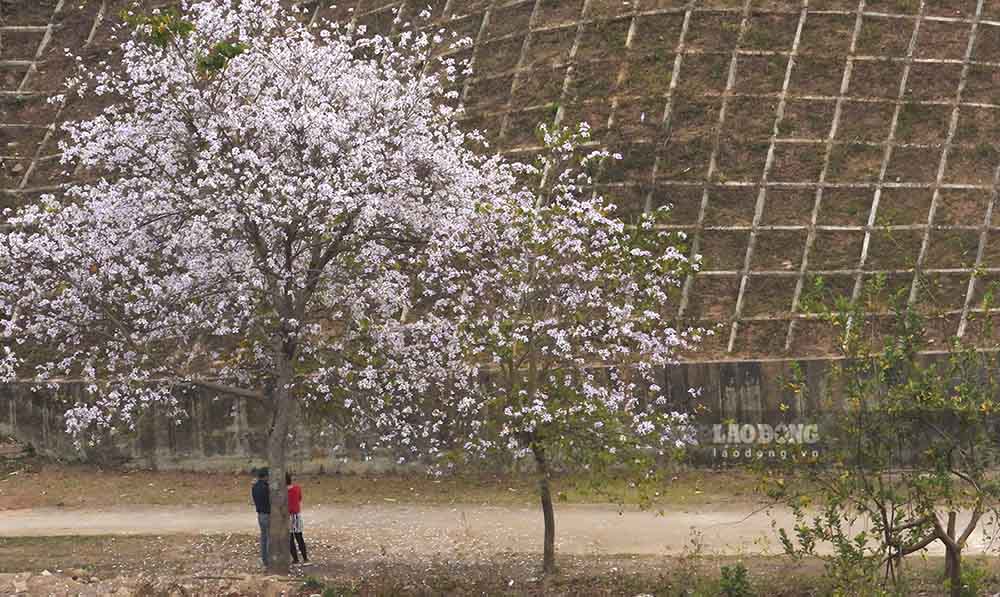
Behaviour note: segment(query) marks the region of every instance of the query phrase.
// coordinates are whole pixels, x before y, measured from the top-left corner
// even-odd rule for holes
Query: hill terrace
[[[859,298],[867,281],[884,275],[888,290],[925,298],[935,313],[933,334],[941,341],[956,336],[987,342],[995,313],[983,299],[1000,276],[1000,228],[994,210],[1000,172],[1000,3],[989,0],[528,0],[517,2],[454,0],[387,2],[364,0],[333,6],[328,2],[304,3],[310,17],[349,20],[381,34],[393,34],[397,9],[407,21],[428,4],[433,25],[473,39],[474,74],[459,90],[467,108],[467,125],[484,130],[494,146],[520,160],[540,150],[533,130],[539,122],[591,123],[596,142],[625,156],[604,173],[599,191],[615,198],[625,220],[643,210],[672,205],[670,225],[689,234],[691,252],[704,255],[704,272],[686,282],[677,316],[720,326],[713,343],[694,360],[822,356],[832,350],[832,332],[804,309],[807,302],[841,296]],[[100,106],[71,102],[60,110],[47,102],[72,70],[63,47],[96,61],[115,51],[108,29],[126,3],[116,0],[3,0],[0,28],[0,209],[55,191],[81,173],[65,173],[58,161],[59,122],[94,113]],[[885,302],[871,303],[872,317],[885,316]]]

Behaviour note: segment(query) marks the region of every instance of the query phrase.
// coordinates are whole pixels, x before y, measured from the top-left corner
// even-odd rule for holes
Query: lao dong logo
[[[808,423],[782,423],[774,425],[764,423],[750,424],[729,423],[712,425],[713,458],[733,461],[738,460],[746,461],[768,459],[813,461],[819,458],[819,451],[816,445],[820,439],[818,424]]]

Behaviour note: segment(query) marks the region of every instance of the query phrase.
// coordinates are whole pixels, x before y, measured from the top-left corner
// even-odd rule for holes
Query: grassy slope
[[[252,478],[246,474],[199,473],[103,470],[92,466],[62,466],[40,463],[11,463],[0,475],[0,510],[34,507],[101,508],[131,505],[216,504],[248,502]],[[306,500],[314,504],[363,504],[390,501],[427,504],[474,503],[493,505],[534,505],[536,501],[534,479],[526,475],[500,477],[491,475],[443,477],[389,475],[382,476],[327,475],[301,477],[296,480],[303,487]],[[747,474],[731,471],[722,476],[712,471],[679,472],[660,488],[659,506],[753,501],[755,480]],[[573,503],[606,503],[609,498],[592,492],[579,479],[565,478],[557,481],[555,486],[560,500]],[[609,483],[611,490],[624,494],[627,503],[636,503],[635,492],[621,491],[621,484]]]

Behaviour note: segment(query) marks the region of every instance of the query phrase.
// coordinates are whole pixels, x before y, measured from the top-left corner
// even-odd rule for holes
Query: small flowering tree
[[[917,304],[909,304],[909,292],[893,295],[886,290],[884,277],[875,277],[857,302],[841,298],[826,308],[819,298],[827,292],[819,280],[806,304],[837,328],[843,359],[832,368],[829,385],[838,389],[834,415],[824,432],[822,461],[800,470],[769,471],[763,480],[773,496],[787,504],[796,516],[795,528],[778,530],[785,552],[798,557],[818,557],[826,561],[828,576],[850,594],[884,593],[903,580],[903,559],[939,543],[945,553],[944,577],[952,597],[977,593],[963,567],[963,552],[979,532],[987,543],[994,541],[1000,512],[1000,483],[995,474],[1000,455],[996,438],[996,415],[1000,390],[995,353],[979,351],[955,339],[938,355],[927,354],[934,346],[927,330],[933,308],[923,288]],[[866,317],[887,302],[892,305],[891,318]],[[984,299],[987,314],[992,303],[992,289]],[[981,337],[990,337],[988,326]]]
[[[671,408],[655,381],[655,367],[674,363],[679,351],[694,348],[703,331],[675,328],[665,319],[673,310],[673,298],[686,273],[695,267],[678,248],[682,238],[656,228],[657,214],[644,216],[636,226],[627,226],[615,216],[615,206],[587,189],[593,183],[591,172],[612,155],[600,150],[577,160],[574,153],[589,137],[585,124],[578,132],[541,130],[551,151],[538,168],[524,167],[525,174],[544,175],[554,182],[539,196],[532,193],[505,195],[503,202],[480,205],[482,216],[451,267],[438,266],[424,270],[426,327],[415,333],[454,338],[451,356],[466,366],[444,366],[443,351],[429,357],[412,350],[406,363],[382,368],[388,390],[360,410],[367,415],[377,411],[383,442],[398,444],[399,429],[413,429],[407,422],[416,418],[425,422],[420,438],[439,438],[442,428],[463,457],[479,458],[497,454],[518,458],[533,456],[544,520],[544,571],[554,571],[554,517],[551,484],[553,463],[589,472],[632,471],[638,481],[653,474],[657,460],[693,441],[687,417]],[[449,369],[451,376],[437,376],[436,394],[453,397],[433,412],[413,402],[412,381],[400,372],[436,368]],[[422,359],[420,368],[408,364]]]
[[[432,252],[458,254],[452,244],[478,215],[475,207],[514,191],[515,174],[497,158],[480,157],[467,149],[467,137],[457,128],[444,86],[459,65],[445,61],[440,70],[423,68],[438,37],[404,31],[397,39],[365,38],[333,24],[307,28],[276,0],[226,0],[185,4],[185,11],[125,15],[121,67],[81,73],[73,92],[110,104],[98,117],[68,125],[63,164],[81,168],[84,182],[14,212],[4,211],[10,231],[0,239],[0,382],[71,377],[87,381],[90,399],[67,411],[67,424],[73,432],[133,425],[143,409],[151,403],[182,417],[175,387],[197,385],[265,402],[272,416],[266,449],[273,479],[283,478],[295,401],[330,395],[329,379],[369,388],[368,338],[387,339],[398,336],[401,318],[418,298],[411,283]],[[287,496],[282,482],[271,486],[271,537],[287,535]],[[443,337],[424,336],[420,354],[452,350]],[[274,570],[287,570],[288,550],[270,550]]]

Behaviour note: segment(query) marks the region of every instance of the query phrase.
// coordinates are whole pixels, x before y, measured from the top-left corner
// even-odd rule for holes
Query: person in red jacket
[[[296,548],[296,542],[298,545],[298,550],[301,552],[303,564],[309,564],[306,547],[303,536],[303,526],[301,512],[302,491],[300,486],[292,483],[292,478],[290,474],[286,473],[285,478],[288,489],[288,508],[290,515],[290,545],[291,555],[293,563],[299,563],[298,554]]]

